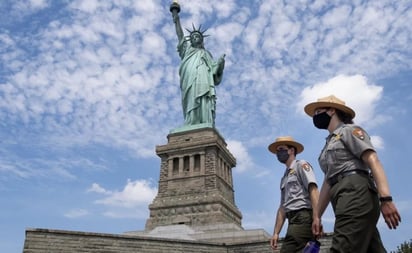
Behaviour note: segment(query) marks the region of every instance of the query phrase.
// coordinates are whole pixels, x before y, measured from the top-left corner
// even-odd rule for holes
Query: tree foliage
[[[408,243],[408,241],[403,242],[401,245],[397,246],[397,249],[395,251],[391,251],[391,253],[412,253],[412,239],[410,239]]]

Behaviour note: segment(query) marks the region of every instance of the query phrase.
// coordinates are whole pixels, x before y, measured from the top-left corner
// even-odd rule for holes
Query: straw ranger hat
[[[281,145],[283,145],[292,146],[296,148],[296,154],[300,153],[302,152],[304,148],[303,145],[297,142],[290,136],[284,136],[276,138],[276,141],[268,146],[269,151],[275,154],[277,153],[277,147]]]
[[[318,102],[313,102],[308,104],[304,107],[304,111],[310,116],[313,117],[314,113],[317,108],[324,108],[331,107],[339,110],[351,116],[352,120],[354,118],[356,114],[355,114],[354,110],[347,106],[346,106],[344,101],[340,99],[333,95],[331,95],[326,97],[320,98],[316,101]]]

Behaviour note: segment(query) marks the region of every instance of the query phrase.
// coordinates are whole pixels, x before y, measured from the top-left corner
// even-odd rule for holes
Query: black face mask
[[[331,118],[332,117],[327,114],[327,111],[323,112],[313,116],[313,122],[315,126],[316,127],[320,129],[327,129],[329,125]]]
[[[278,161],[282,163],[286,163],[286,161],[287,161],[289,157],[288,150],[279,150],[281,151],[277,151],[277,153],[276,153]]]

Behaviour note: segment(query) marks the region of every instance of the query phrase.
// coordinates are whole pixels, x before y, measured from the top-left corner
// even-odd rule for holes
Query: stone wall
[[[135,236],[116,234],[110,234],[70,231],[45,229],[27,229],[23,253],[190,253],[194,252],[199,253],[275,253],[270,248],[268,240],[246,243],[224,244],[172,239],[157,238],[140,236]],[[326,253],[330,243],[330,238],[324,238],[322,241],[322,253]]]
[[[210,243],[200,243],[189,241],[166,239],[160,239],[147,237],[94,233],[56,230],[42,229],[26,229],[26,239],[24,245],[23,253],[103,253],[181,253],[185,252],[214,253],[227,253],[226,246]]]

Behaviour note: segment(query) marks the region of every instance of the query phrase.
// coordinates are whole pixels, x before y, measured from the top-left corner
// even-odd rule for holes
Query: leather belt
[[[370,176],[370,174],[368,171],[362,170],[351,170],[349,171],[345,171],[338,174],[332,177],[327,180],[330,186],[331,187],[335,185],[335,184],[339,182],[345,177],[351,175],[357,174],[366,176]]]

